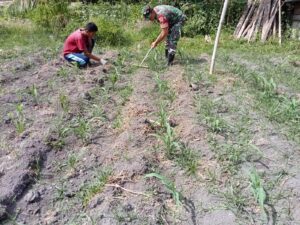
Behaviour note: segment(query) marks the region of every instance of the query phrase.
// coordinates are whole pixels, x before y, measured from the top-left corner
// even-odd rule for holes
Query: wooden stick
[[[281,25],[282,20],[281,16],[282,10],[281,9],[282,5],[281,4],[281,0],[279,0],[279,25],[278,23],[279,27],[278,29],[279,35],[279,44],[281,47],[282,41],[282,23]]]
[[[142,65],[147,58],[150,53],[151,52],[153,48],[150,48],[144,58],[140,64],[141,67]]]
[[[222,25],[223,24],[226,13],[226,12],[228,5],[228,1],[230,0],[225,0],[221,16],[219,24],[214,46],[212,58],[210,70],[210,74],[212,74],[214,70],[214,66],[215,62],[216,54],[217,49],[220,35],[221,31]]]

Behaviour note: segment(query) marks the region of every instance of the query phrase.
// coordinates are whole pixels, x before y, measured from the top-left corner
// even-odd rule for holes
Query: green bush
[[[48,3],[42,2],[40,2],[33,10],[28,13],[29,18],[39,26],[52,31],[57,32],[59,31],[67,25],[71,14],[68,7],[69,4],[68,1],[62,0],[50,0],[46,2]]]
[[[98,43],[101,45],[120,46],[124,46],[128,45],[132,43],[132,39],[131,35],[127,32],[125,30],[121,25],[119,22],[105,18],[101,17],[93,20],[97,25],[99,29],[97,33],[96,38],[98,39]]]
[[[143,39],[144,39],[153,40],[151,41],[155,40],[158,35],[160,31],[159,26],[158,26],[154,24],[149,24],[151,25],[147,25],[143,26],[141,30],[140,29],[140,34],[141,34]]]

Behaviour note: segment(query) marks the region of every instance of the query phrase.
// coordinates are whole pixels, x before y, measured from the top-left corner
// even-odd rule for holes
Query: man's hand
[[[151,48],[154,48],[158,46],[156,45],[158,45],[156,41],[155,41],[151,43]]]

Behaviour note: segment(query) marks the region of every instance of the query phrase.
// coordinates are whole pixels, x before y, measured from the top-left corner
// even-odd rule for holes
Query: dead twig
[[[125,188],[117,184],[107,184],[104,186],[110,187],[114,187],[122,189],[124,191],[128,192],[132,194],[141,195],[148,197],[150,196],[146,194],[145,193],[133,191]]]

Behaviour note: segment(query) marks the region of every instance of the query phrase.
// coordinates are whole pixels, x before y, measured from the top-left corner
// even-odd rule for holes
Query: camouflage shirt
[[[153,9],[157,15],[156,19],[159,21],[161,29],[162,28],[170,27],[177,23],[181,21],[183,17],[183,15],[182,11],[177,8],[174,7],[169,5],[161,5],[154,7],[154,9]]]

